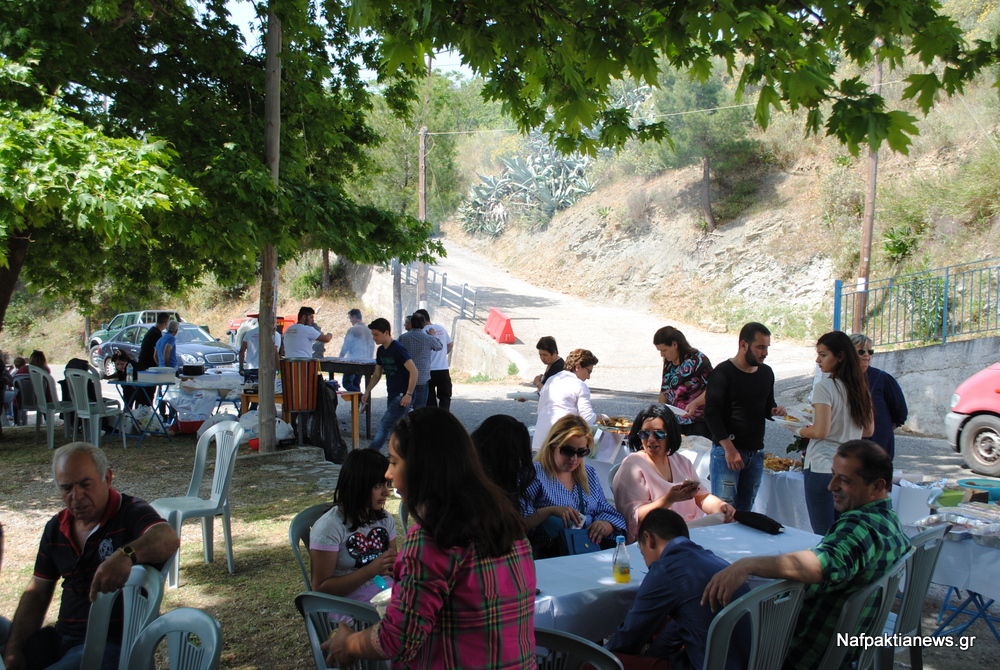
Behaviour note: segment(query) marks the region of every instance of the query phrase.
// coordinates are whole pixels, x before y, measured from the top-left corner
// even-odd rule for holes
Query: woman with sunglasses
[[[681,431],[674,414],[666,404],[654,404],[640,411],[633,422],[628,443],[633,453],[626,457],[614,478],[612,485],[616,506],[627,522],[627,540],[630,544],[637,539],[637,529],[647,514],[654,509],[667,508],[679,513],[688,525],[712,525],[696,522],[707,514],[721,513],[723,522],[734,521],[735,508],[708,492],[701,483],[690,460],[677,452],[681,445]]]
[[[540,391],[536,425],[532,443],[532,450],[538,453],[550,429],[557,420],[567,415],[576,415],[582,417],[588,425],[597,421],[598,416],[592,407],[590,390],[585,382],[589,379],[599,360],[587,349],[574,349],[565,359],[563,371],[556,374],[547,381]]]
[[[599,478],[594,468],[584,463],[594,447],[593,435],[587,422],[579,416],[567,415],[556,421],[549,432],[535,458],[536,479],[527,489],[527,497],[523,510],[526,526],[534,531],[528,535],[536,551],[536,558],[547,558],[558,554],[556,539],[563,528],[586,528],[591,540],[605,548],[614,547],[614,536],[624,533],[626,525],[623,518],[606,499]]]
[[[902,390],[893,376],[886,372],[871,366],[871,359],[874,352],[872,340],[863,334],[855,333],[849,337],[858,350],[861,370],[865,375],[871,397],[874,414],[874,431],[869,438],[884,448],[891,460],[894,456],[894,430],[905,423],[908,415],[908,408]]]
[[[813,424],[797,429],[797,434],[809,440],[803,462],[803,469],[806,504],[814,534],[825,535],[838,516],[835,510],[833,497],[828,487],[833,477],[832,470],[833,458],[840,444],[870,434],[873,429],[873,414],[871,398],[856,346],[846,334],[840,331],[831,331],[818,338],[816,345],[817,356],[816,361],[824,375],[813,385]]]

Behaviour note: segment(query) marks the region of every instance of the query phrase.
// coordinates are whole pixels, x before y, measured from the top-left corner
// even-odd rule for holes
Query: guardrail
[[[845,285],[840,279],[835,282],[834,309],[834,329],[849,332],[862,332],[869,336],[878,347],[917,342],[925,343],[936,342],[944,343],[951,339],[966,339],[970,336],[1000,332],[1000,257],[922,272],[870,282],[867,288],[860,285]]]
[[[438,306],[445,304],[455,309],[459,314],[461,318],[475,319],[477,306],[477,290],[472,288],[466,283],[459,285],[449,285],[447,272],[441,273],[428,265],[427,272],[427,292],[429,296],[436,294],[438,298]],[[403,279],[404,284],[416,284],[417,264],[412,263],[404,266]]]

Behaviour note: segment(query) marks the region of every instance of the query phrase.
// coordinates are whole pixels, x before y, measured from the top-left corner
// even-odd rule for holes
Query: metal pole
[[[941,319],[941,336],[942,344],[947,343],[948,325],[949,321],[948,316],[950,277],[949,268],[945,268],[942,308]]]
[[[427,195],[426,162],[426,144],[428,129],[426,125],[421,127],[419,134],[418,179],[418,219],[426,222],[427,214],[427,204],[426,199]],[[417,295],[418,307],[426,309],[427,305],[427,264],[421,261],[418,265],[417,284]]]
[[[840,330],[842,297],[843,284],[843,280],[835,280],[835,287],[833,313],[833,330]]]

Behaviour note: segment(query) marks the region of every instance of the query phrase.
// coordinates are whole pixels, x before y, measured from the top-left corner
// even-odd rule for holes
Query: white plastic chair
[[[29,364],[28,368],[32,386],[34,390],[36,408],[35,435],[35,443],[37,443],[40,430],[40,424],[43,414],[45,419],[47,438],[48,449],[54,449],[54,431],[56,414],[72,412],[74,407],[71,402],[58,400],[58,387],[52,376],[43,369]]]
[[[311,529],[320,518],[332,508],[335,504],[327,502],[314,505],[300,512],[293,518],[289,528],[289,541],[293,552],[301,571],[305,586],[308,591],[312,590],[310,573],[305,564],[299,544],[304,545],[306,555],[309,555],[310,535]]]
[[[403,529],[404,535],[408,533],[410,524],[409,517],[409,511],[407,506],[405,502],[401,502],[399,508],[399,516],[400,524]]]
[[[165,636],[168,642],[167,656],[169,670],[215,670],[219,667],[223,642],[221,625],[213,616],[201,610],[192,608],[179,608],[168,612],[153,621],[140,633],[132,649],[128,670],[147,670],[154,667],[156,647]],[[197,643],[191,637],[197,637]]]
[[[18,408],[14,413],[14,425],[25,425],[27,420],[27,412],[36,410],[35,396],[30,375],[13,375],[12,386],[18,402]]]
[[[304,621],[314,661],[318,670],[326,670],[325,653],[320,649],[320,645],[327,640],[334,629],[339,626],[339,621],[332,621],[330,615],[334,614],[348,617],[352,620],[350,625],[356,631],[365,630],[381,620],[377,610],[369,604],[349,599],[318,592],[310,591],[298,594],[295,599],[295,605]],[[353,670],[382,670],[388,667],[387,661],[359,660],[349,667]]]
[[[118,401],[103,398],[100,376],[93,370],[66,369],[65,373],[75,414],[73,432],[75,438],[78,421],[83,421],[85,435],[89,438],[89,442],[95,446],[101,446],[102,419],[121,415],[122,411],[121,406]],[[124,431],[122,431],[123,448],[127,448]],[[95,401],[90,400],[90,388],[93,388]]]
[[[612,492],[612,501],[613,499],[613,482],[614,478],[621,466],[621,463],[616,463],[618,464],[613,465],[608,473],[608,490]]]
[[[151,566],[136,565],[132,568],[129,579],[121,590],[100,595],[90,608],[82,659],[81,668],[101,668],[113,605],[121,595],[124,613],[119,670],[126,670],[133,646],[141,631],[158,617],[164,589],[162,572]]]
[[[212,563],[214,555],[214,536],[213,527],[214,517],[222,514],[229,573],[235,571],[232,546],[229,493],[237,452],[244,430],[237,421],[227,421],[214,424],[199,439],[196,447],[194,468],[187,495],[180,497],[160,498],[151,503],[152,507],[172,525],[180,537],[183,521],[190,518],[201,518],[205,563]],[[209,445],[214,439],[216,443],[216,457],[210,497],[206,499],[198,497],[204,476]],[[173,557],[168,574],[168,584],[170,588],[177,588],[179,581],[179,548]]]
[[[596,670],[623,670],[622,663],[612,653],[581,637],[560,631],[535,627],[534,631],[536,648],[536,664],[538,668],[558,668],[562,670],[580,670],[588,665]],[[538,648],[545,649],[544,653],[539,653]]]
[[[853,593],[846,601],[841,612],[825,654],[817,668],[821,670],[838,670],[845,665],[848,655],[856,650],[848,646],[837,645],[838,634],[875,636],[882,632],[904,569],[913,552],[912,548],[879,579]],[[860,650],[852,666],[857,670],[867,670],[872,667],[875,653],[874,647]],[[876,615],[866,628],[860,627],[860,618],[869,601],[877,607]]]
[[[800,582],[780,580],[752,590],[729,604],[714,617],[708,632],[703,670],[724,670],[734,629],[738,622],[748,615],[751,635],[750,657],[746,670],[766,670],[782,667],[804,598],[805,585]]]

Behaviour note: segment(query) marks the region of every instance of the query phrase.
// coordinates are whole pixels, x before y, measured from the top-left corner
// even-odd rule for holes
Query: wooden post
[[[878,150],[869,147],[866,193],[862,226],[862,240],[858,278],[858,290],[853,323],[854,332],[861,333],[866,330],[867,290],[869,278],[877,183],[878,155]],[[881,62],[876,49],[882,44],[878,39],[875,44],[876,53],[874,61],[873,84],[873,91],[876,95],[880,95],[882,80]]]

